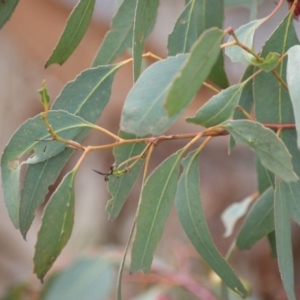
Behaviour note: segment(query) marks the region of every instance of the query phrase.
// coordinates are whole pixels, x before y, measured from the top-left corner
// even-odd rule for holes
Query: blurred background
[[[10,137],[22,122],[42,111],[37,91],[41,86],[41,82],[45,78],[52,101],[58,96],[64,85],[90,66],[105,34],[119,1],[98,0],[92,23],[83,40],[69,60],[63,66],[51,65],[48,69],[44,69],[44,65],[56,44],[62,32],[70,11],[77,1],[69,0],[26,0],[19,3],[11,19],[0,32],[0,112],[1,116],[0,145],[2,152]],[[137,203],[139,190],[138,186],[133,190],[119,218],[113,222],[108,222],[105,210],[105,204],[110,197],[103,178],[92,172],[93,168],[108,170],[113,162],[112,154],[108,151],[93,154],[87,158],[76,179],[76,212],[75,225],[71,239],[50,273],[63,269],[67,266],[79,255],[84,254],[89,257],[99,257],[114,263],[119,262],[131,227]],[[220,137],[212,141],[203,152],[200,159],[201,185],[201,195],[209,226],[215,242],[224,255],[231,244],[232,238],[224,238],[224,227],[219,216],[230,203],[240,201],[257,190],[254,169],[254,158],[250,151],[238,146],[231,155],[227,155],[227,138]],[[204,292],[203,299],[214,299],[205,294],[205,290],[213,290],[219,285],[219,281],[201,260],[182,231],[176,216],[176,212],[172,211],[154,263],[154,270],[163,277],[156,277],[155,272],[146,278],[140,274],[131,276],[125,270],[124,281],[124,299],[132,299],[137,295],[145,292],[155,283],[161,287],[170,286],[180,286],[185,288],[173,292],[164,298],[158,298],[162,294],[155,290],[149,299],[200,299],[195,290],[188,290],[192,284]],[[37,217],[25,242],[10,222],[1,193],[0,202],[0,300],[14,284],[25,284],[27,294],[15,299],[40,299],[39,292],[43,288],[32,273],[33,267],[32,260],[37,232],[39,227],[41,212],[37,212]],[[252,299],[285,299],[276,261],[271,258],[267,242],[263,239],[253,249],[234,254],[233,264],[238,274],[253,288]],[[151,51],[162,57],[166,56],[167,37],[184,7],[185,0],[161,0],[157,23],[146,45],[147,51]],[[116,76],[110,102],[98,124],[116,133],[118,129],[122,104],[132,84],[132,75],[130,67],[124,67]],[[184,122],[184,117],[192,114],[212,95],[207,89],[201,89],[185,116],[169,130],[174,133],[192,132],[199,129]],[[256,36],[255,46],[258,51],[289,9],[286,3],[273,19],[260,28]],[[250,10],[244,7],[235,8],[227,7],[224,28],[230,26],[235,29],[250,20]],[[170,142],[159,145],[152,160],[152,168],[184,144],[180,142]],[[239,64],[232,64],[226,59],[226,67],[231,84],[238,82],[246,66]],[[258,17],[264,17],[275,8],[274,0],[258,1]],[[83,143],[87,144],[106,144],[106,138],[92,133]],[[300,265],[295,251],[296,277]],[[76,156],[64,170],[69,170],[78,157]],[[115,281],[116,274],[113,270],[111,279]],[[113,294],[105,299],[116,299]],[[175,273],[183,278],[172,277]],[[296,20],[296,27],[299,32],[299,24]],[[184,283],[187,277],[190,285]],[[127,58],[126,53],[120,60]]]

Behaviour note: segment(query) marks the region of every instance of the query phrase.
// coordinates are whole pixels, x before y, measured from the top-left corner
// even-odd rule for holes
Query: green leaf
[[[106,210],[109,215],[109,220],[114,220],[119,214],[139,174],[144,164],[144,160],[140,159],[136,165],[127,173],[119,177],[115,175],[109,177],[108,185],[108,189],[112,197],[107,203]],[[119,147],[114,148],[114,151],[113,151],[116,163],[118,165],[123,162],[130,158],[135,156],[141,154],[146,145],[139,143],[134,144],[126,144]],[[137,137],[135,136],[124,132],[120,132],[119,136],[125,139],[133,139]],[[128,167],[133,161],[125,164],[121,169]]]
[[[291,229],[290,222],[287,199],[287,194],[286,185],[282,185],[283,182],[278,178],[276,176],[275,191],[275,203],[274,207],[275,211],[275,222],[276,244],[279,268],[284,287],[287,294],[289,300],[296,300],[294,289],[294,278],[293,255],[292,250]]]
[[[224,13],[223,8],[223,1],[219,0],[191,0],[186,6],[183,12],[178,19],[173,30],[168,39],[168,56],[173,56],[180,53],[189,53],[192,46],[203,32],[205,30],[214,27],[223,28],[223,17]],[[211,71],[209,78],[215,83],[222,88],[228,87],[228,82],[226,74],[224,70],[224,62],[223,55],[221,52],[217,61]]]
[[[31,165],[28,165],[23,183],[23,189],[21,190],[21,194],[20,205],[18,213],[19,217],[19,223],[21,234],[25,238],[34,218],[36,209],[42,204],[47,193],[49,192],[48,187],[53,184],[56,180],[67,161],[70,157],[74,150],[70,149],[67,149],[58,155],[51,158],[43,162]]]
[[[19,0],[7,0],[5,1],[0,1],[0,29],[2,28],[7,21],[9,21],[10,18],[19,2]]]
[[[81,117],[93,123],[98,119],[109,100],[111,92],[111,86],[116,72],[120,67],[120,65],[109,65],[83,71],[74,81],[69,82],[65,87],[53,105],[51,109],[64,109],[71,113]],[[45,196],[48,192],[48,186],[53,184],[73,152],[71,149],[66,149],[64,152],[44,162],[28,166],[24,179],[23,188],[21,192],[20,213],[20,230],[24,238],[34,218],[35,211],[44,200]],[[78,142],[82,140],[90,129],[82,129],[79,134],[74,140]]]
[[[169,86],[180,69],[188,55],[177,55],[179,56],[169,58],[165,60],[157,62],[153,64],[143,72],[127,96],[123,109],[121,120],[121,130],[127,132],[135,134],[137,136],[144,136],[149,134],[154,135],[159,135],[166,131],[178,118],[179,114],[170,118],[164,108],[163,103]]]
[[[222,124],[222,127],[228,131],[238,143],[252,148],[257,156],[261,161],[262,165],[272,172],[280,178],[287,182],[292,181],[297,181],[298,177],[293,170],[293,166],[291,160],[291,156],[284,144],[276,135],[273,131],[264,127],[259,123],[246,120],[238,120],[234,121],[227,121]]]
[[[189,105],[205,79],[209,76],[211,70],[218,58],[220,51],[220,45],[224,35],[223,31],[215,28],[212,28],[207,30],[201,35],[192,48],[191,52],[180,71],[172,82],[168,90],[165,101],[165,106],[169,116],[173,116],[179,113]]]
[[[34,261],[34,271],[39,279],[42,280],[68,241],[72,231],[74,218],[74,204],[75,196],[73,184],[76,170],[73,170],[65,176],[57,189],[53,194],[44,212],[42,219],[42,224],[38,234],[38,237],[35,250]]]
[[[117,12],[112,21],[111,28],[106,34],[99,50],[95,57],[93,62],[93,66],[105,65],[113,62],[117,57],[121,56],[126,49],[132,47],[133,31],[133,23],[135,12],[136,0],[124,0],[119,7]]]
[[[114,271],[111,263],[101,258],[93,257],[82,257],[73,263],[72,265],[65,269],[53,278],[46,292],[46,294],[43,300],[56,300],[60,299],[69,300],[96,300],[107,299],[112,288],[114,280]]]
[[[195,117],[186,119],[186,122],[200,125],[204,127],[211,127],[219,124],[227,120],[233,113],[235,109],[239,102],[242,91],[245,85],[244,82],[236,85],[231,86],[214,96],[204,105],[197,111]]]
[[[224,57],[223,52],[220,52],[218,58],[209,75],[209,79],[221,88],[224,89],[228,87],[229,85],[229,84],[226,73],[224,69]]]
[[[45,81],[43,81],[42,86],[43,87],[39,90],[38,91],[40,95],[41,99],[41,102],[44,107],[44,108],[48,110],[48,108],[50,101],[50,97],[47,90]]]
[[[250,114],[254,102],[253,95],[253,79],[247,81],[242,91],[239,101],[238,105],[243,108],[246,112]],[[255,70],[254,66],[250,65],[249,65],[245,71],[242,77],[241,82],[245,81],[246,80],[253,74]],[[234,112],[232,117],[234,120],[239,119],[243,119],[247,118],[245,116],[240,110],[236,109]],[[234,139],[230,136],[229,149],[229,154],[232,151],[235,145]]]
[[[80,0],[71,13],[68,19],[66,26],[62,35],[61,36],[59,41],[45,65],[46,69],[50,65],[55,63],[61,65],[67,60],[74,51],[82,39],[88,27],[91,20],[94,9],[95,4],[95,0]]]
[[[142,56],[144,49],[145,40],[151,32],[155,24],[159,2],[159,0],[136,0],[136,6],[134,19],[133,36],[133,65],[134,81],[137,81],[141,71]]]
[[[182,151],[179,151],[168,158],[149,176],[144,186],[142,193],[138,211],[136,227],[136,233],[132,248],[131,260],[131,264],[130,268],[131,272],[136,272],[142,270],[146,273],[150,272],[151,265],[156,247],[162,235],[164,227],[168,217],[175,197],[177,180],[179,172],[180,162]]]
[[[256,166],[257,178],[257,182],[258,190],[259,194],[261,194],[271,186],[274,188],[275,188],[275,182],[274,184],[275,178],[275,177],[273,173],[269,171],[262,165],[261,161],[257,158],[256,159]]]
[[[42,141],[50,137],[45,125],[42,120],[40,115],[28,120],[20,126],[18,130],[14,134],[5,148],[1,160],[2,181],[5,200],[10,217],[15,227],[19,228],[19,195],[20,185],[19,181],[21,166],[23,164],[30,164],[44,161],[62,152],[66,147],[64,143],[55,141]],[[70,114],[64,111],[51,111],[48,115],[48,119],[54,130],[61,136],[65,138],[70,139],[77,135],[80,131],[82,126],[86,126],[89,124],[79,117]],[[32,152],[34,153],[25,161],[22,161],[22,156]]]
[[[257,199],[254,205],[247,216],[245,221],[243,225],[237,238],[236,245],[240,250],[249,249],[259,240],[273,231],[274,231],[274,191],[272,187],[270,187]]]
[[[286,194],[286,201],[288,201],[290,214],[297,223],[300,224],[300,203],[299,199],[300,191],[300,181],[293,183],[286,183],[282,182],[281,185],[285,190]],[[300,176],[300,154],[296,144],[297,134],[295,130],[284,130],[282,137],[283,142],[286,144],[288,149],[292,156],[292,161],[296,175]]]
[[[176,207],[181,224],[185,232],[196,249],[208,264],[220,277],[229,287],[243,297],[245,297],[247,292],[229,265],[219,253],[212,240],[206,222],[199,194],[199,175],[197,155],[192,151],[186,158],[182,160],[183,172],[178,183],[176,195]]]
[[[111,87],[116,73],[122,66],[122,64],[116,64],[114,65],[107,65],[89,69],[81,73],[75,80],[68,83],[64,88],[54,103],[52,108],[53,110],[62,109],[81,117],[89,122],[94,123],[98,120],[110,98],[111,92]]]
[[[256,30],[260,26],[267,20],[267,18],[263,18],[263,19],[254,20],[248,23],[243,25],[236,30],[235,34],[240,42],[245,45],[249,48],[251,49],[253,48],[253,44],[254,34]],[[254,63],[253,62],[254,57],[249,53],[238,46],[231,46],[225,48],[225,54],[230,58],[232,62],[242,62],[248,64]],[[232,36],[228,39],[228,43],[233,42],[234,38]]]
[[[286,75],[288,87],[289,89],[289,93],[292,103],[294,115],[296,125],[297,135],[297,143],[299,150],[300,148],[300,106],[299,102],[300,88],[300,47],[299,45],[295,45],[288,50],[288,54],[287,73]]]
[[[192,46],[198,38],[203,32],[203,31],[212,27],[217,27],[222,28],[223,22],[223,1],[217,0],[191,0],[186,6],[184,10],[176,22],[173,32],[169,35],[168,40],[168,56],[173,56],[180,53],[189,53]]]
[[[277,259],[276,241],[275,231],[276,230],[272,231],[272,232],[268,234],[268,239],[269,245],[271,250],[272,258]]]
[[[273,74],[263,72],[254,77],[254,84],[255,114],[258,122],[269,123],[294,123],[294,116],[293,109],[288,92],[275,77]],[[282,55],[291,47],[294,45],[299,44],[295,31],[291,17],[287,16],[275,31],[263,47],[262,56],[264,57],[271,52],[276,52]],[[286,78],[286,59],[276,69],[278,74],[285,82]]]
[[[277,53],[272,52],[268,53],[266,58],[261,62],[258,62],[254,57],[252,60],[252,65],[256,66],[265,71],[265,72],[269,72],[273,70],[277,65],[279,62],[279,58],[280,58],[278,53]]]

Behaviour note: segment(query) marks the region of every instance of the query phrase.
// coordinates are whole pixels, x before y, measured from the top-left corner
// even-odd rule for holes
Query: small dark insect
[[[95,172],[101,175],[105,176],[104,179],[106,181],[110,180],[109,179],[109,176],[112,175],[113,175],[114,169],[116,165],[115,162],[111,167],[109,172],[107,173],[101,172],[94,169],[92,170]]]
[[[294,18],[298,20],[298,16],[300,15],[300,1],[298,1],[297,5],[294,12]],[[287,0],[289,7],[290,10],[294,2],[294,0]]]
[[[5,4],[5,0],[1,0],[2,3]]]

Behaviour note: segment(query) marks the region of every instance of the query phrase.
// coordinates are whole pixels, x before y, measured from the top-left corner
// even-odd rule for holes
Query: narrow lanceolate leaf
[[[192,48],[190,53],[182,68],[175,78],[172,82],[168,90],[165,101],[165,106],[169,116],[173,116],[179,113],[189,105],[205,79],[209,76],[210,72],[218,57],[220,52],[220,45],[224,35],[223,31],[215,28],[210,28],[201,35]]]
[[[19,179],[21,166],[23,163],[35,163],[46,160],[58,154],[64,150],[66,146],[63,142],[50,141],[44,140],[51,137],[40,115],[28,120],[20,126],[18,130],[14,134],[5,148],[1,160],[2,181],[5,200],[10,217],[15,227],[19,228],[19,198],[20,184]],[[53,124],[53,129],[61,136],[68,139],[77,135],[80,131],[82,126],[89,124],[79,117],[70,114],[64,111],[53,111],[48,113],[48,119],[51,124]],[[22,162],[23,156],[32,152],[34,153],[25,162]]]
[[[254,77],[254,82],[253,89],[255,104],[255,115],[258,122],[267,123],[294,123],[294,116],[292,104],[290,100],[289,92],[285,89],[272,73],[267,73],[263,72]],[[262,57],[264,57],[271,52],[276,52],[282,55],[288,51],[293,45],[299,44],[295,31],[292,19],[291,17],[287,16],[274,32],[263,48]],[[279,76],[286,82],[286,59],[276,68],[276,70]],[[286,133],[283,130],[283,135]]]
[[[144,159],[140,159],[129,172],[119,177],[120,176],[113,175],[109,177],[108,185],[108,189],[113,198],[107,202],[106,209],[110,220],[114,220],[118,216],[142,168],[144,163]],[[113,152],[116,164],[118,165],[123,162],[130,158],[138,155],[142,153],[143,149],[145,148],[145,144],[139,143],[129,144],[114,148]],[[137,137],[135,136],[124,132],[120,132],[120,137],[124,139],[133,139]],[[134,161],[131,161],[122,166],[122,169],[127,167],[131,165]]]
[[[74,218],[74,204],[75,197],[73,184],[74,184],[75,171],[70,171],[63,179],[61,183],[49,201],[49,203],[45,209],[42,219],[42,224],[38,234],[38,237],[35,250],[34,261],[34,271],[39,279],[42,280],[68,241],[72,231]]]
[[[270,233],[274,231],[274,191],[272,187],[269,187],[256,201],[256,202],[247,216],[245,221],[243,225],[237,238],[236,244],[239,249],[249,249],[259,240]]]
[[[297,143],[299,150],[300,148],[300,106],[299,102],[300,88],[300,47],[299,45],[295,45],[288,50],[288,54],[287,73],[286,75],[289,92],[289,93],[292,103],[294,115],[296,125],[297,135]]]
[[[289,213],[288,208],[288,197],[286,193],[286,186],[282,186],[283,181],[276,177],[275,190],[275,222],[276,244],[279,268],[281,275],[284,287],[287,294],[289,300],[296,300],[294,289],[294,277],[293,256],[292,249],[291,230]]]
[[[183,12],[178,19],[173,30],[168,39],[168,55],[173,56],[180,53],[189,53],[192,46],[203,32],[205,30],[214,27],[223,28],[223,22],[224,13],[223,8],[223,0],[193,0],[188,2]],[[223,55],[221,52],[217,61],[211,71],[209,77],[212,81],[222,88],[228,87],[228,82],[224,68],[224,62]]]
[[[182,160],[183,172],[178,183],[176,195],[176,207],[179,217],[181,223],[185,232],[196,249],[208,264],[220,277],[226,284],[228,286],[243,297],[246,297],[246,290],[229,265],[220,254],[214,244],[209,232],[206,222],[199,194],[199,175],[197,155],[192,151],[186,158]]]
[[[281,185],[284,189],[286,191],[285,195],[286,195],[289,207],[290,214],[296,222],[300,225],[300,202],[299,198],[300,190],[300,181],[295,182],[282,182]],[[297,138],[297,134],[295,130],[286,130],[283,132],[282,139],[292,156],[292,161],[296,175],[300,176],[300,155],[299,150],[296,143]]]
[[[0,4],[0,30],[4,25],[10,18],[19,2],[19,0],[8,0],[6,1],[1,1]]]
[[[290,154],[284,144],[276,135],[273,131],[264,127],[259,123],[246,120],[237,120],[235,121],[225,121],[222,126],[232,135],[236,142],[249,147],[252,148],[257,156],[261,161],[262,165],[286,182],[295,181],[299,180],[293,169],[293,167]]]
[[[133,64],[134,82],[138,79],[141,71],[142,55],[144,50],[144,46],[146,39],[151,32],[155,24],[159,2],[159,0],[136,0],[136,6],[134,19],[133,36]]]
[[[192,123],[200,125],[204,127],[209,127],[220,124],[228,119],[233,113],[235,109],[239,102],[242,91],[245,85],[244,83],[239,83],[241,84],[234,85],[222,91],[218,94],[214,96],[203,106],[197,111],[195,117],[186,119],[187,123]]]
[[[52,64],[57,64],[62,65],[70,56],[76,48],[82,39],[88,27],[91,20],[94,9],[95,4],[95,0],[80,0],[71,13],[68,19],[66,26],[62,35],[61,36],[59,41],[45,65],[47,67]]]
[[[169,58],[165,60],[157,62],[153,64],[143,72],[127,96],[123,109],[121,120],[121,130],[127,132],[132,133],[138,136],[144,136],[149,134],[154,135],[159,135],[166,131],[178,118],[181,114],[178,114],[170,118],[164,108],[163,103],[169,86],[179,71],[188,55],[177,55],[179,56]]]
[[[113,62],[117,57],[121,56],[126,49],[132,47],[133,31],[133,23],[135,11],[136,4],[136,0],[124,0],[121,5],[120,5],[116,14],[113,18],[111,25],[111,29],[106,34],[99,50],[93,62],[93,66],[105,65]]]
[[[114,278],[114,272],[113,265],[106,259],[95,257],[81,257],[75,261],[72,265],[64,269],[53,278],[50,278],[49,283],[43,298],[45,300],[56,300],[60,299],[69,300],[102,300],[107,299],[113,286]]]
[[[168,55],[173,56],[179,53],[188,53],[194,43],[203,32],[203,31],[212,27],[217,27],[222,28],[223,22],[223,1],[217,0],[191,0],[186,6],[184,10],[176,22],[173,32],[169,35],[168,40]]]
[[[83,71],[74,81],[69,82],[65,87],[53,105],[51,109],[62,109],[93,123],[98,119],[109,100],[111,92],[111,86],[116,72],[120,66],[118,65],[109,65]],[[34,218],[35,211],[44,200],[45,196],[48,192],[48,187],[53,184],[73,152],[71,149],[67,149],[49,160],[43,162],[28,166],[25,176],[21,193],[20,214],[20,230],[24,238]],[[87,134],[89,130],[83,128],[74,140],[79,142]]]
[[[253,48],[253,44],[254,34],[257,28],[258,29],[267,19],[268,18],[264,18],[262,19],[254,20],[248,23],[243,25],[235,31],[235,33],[239,41],[246,46],[251,49]],[[229,46],[231,47],[226,47],[225,52],[226,55],[230,58],[232,62],[243,62],[247,64],[252,63],[254,57],[249,53],[242,49],[241,47],[237,46]],[[233,42],[234,38],[232,36],[228,39],[228,43]]]
[[[136,272],[142,270],[146,273],[150,271],[151,265],[156,247],[161,237],[175,197],[177,180],[178,178],[180,163],[182,152],[179,151],[164,161],[149,177],[146,182],[142,192],[137,218],[136,229],[136,233],[132,248],[131,260],[131,264],[130,268],[131,272]]]
[[[257,181],[257,185],[259,194],[261,194],[264,192],[271,186],[274,188],[275,188],[275,177],[273,173],[269,171],[262,165],[261,161],[257,158],[256,159],[256,163]]]
[[[238,105],[244,110],[248,113],[250,114],[254,102],[253,95],[253,79],[249,80],[248,80],[243,89],[239,101]],[[246,80],[253,74],[255,69],[253,65],[249,65],[245,71],[242,77],[241,82],[245,81]],[[233,114],[232,118],[235,119],[245,119],[246,117],[243,112],[237,109],[236,109]],[[229,153],[232,151],[235,145],[234,139],[230,136],[229,147]]]

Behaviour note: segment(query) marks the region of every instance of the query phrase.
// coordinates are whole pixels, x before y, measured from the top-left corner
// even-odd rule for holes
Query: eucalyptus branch
[[[249,120],[254,121],[253,117],[241,106],[239,104],[236,108],[236,110],[238,110]]]
[[[272,71],[272,73],[281,84],[287,91],[288,89],[288,87],[286,83],[285,82],[274,68]]]
[[[233,29],[231,28],[226,32],[233,37],[235,41],[230,43],[224,44],[222,45],[231,46],[238,46],[240,47],[244,50],[252,55],[257,61],[262,62],[263,60],[257,53],[242,43],[240,42]]]
[[[78,143],[74,141],[65,139],[59,136],[53,129],[47,118],[48,112],[49,111],[44,111],[41,116],[42,120],[46,126],[47,130],[51,136],[52,136],[53,140],[65,143],[68,147],[80,150],[85,150],[85,147]]]
[[[219,93],[221,91],[212,85],[207,83],[208,82],[203,82],[203,86],[204,86],[216,93]]]

